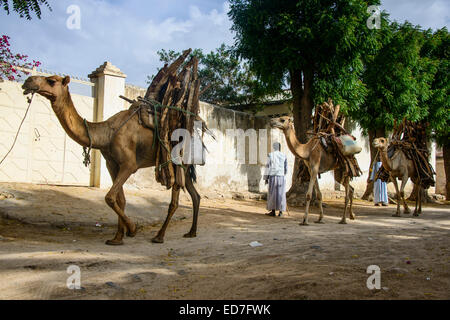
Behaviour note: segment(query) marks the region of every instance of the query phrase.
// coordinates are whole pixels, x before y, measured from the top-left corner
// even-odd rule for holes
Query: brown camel
[[[404,214],[410,214],[410,210],[405,199],[404,193],[404,189],[409,178],[415,183],[419,185],[417,189],[416,204],[414,216],[418,216],[422,212],[421,203],[422,188],[420,186],[417,180],[417,173],[413,161],[407,158],[403,151],[399,148],[395,152],[391,158],[389,158],[387,150],[388,150],[388,142],[386,138],[382,137],[374,139],[373,146],[379,150],[381,157],[383,168],[390,173],[390,181],[393,182],[396,191],[397,201],[397,212],[392,216],[400,216],[400,197],[404,207]],[[403,181],[402,182],[400,188],[400,192],[398,187],[397,178]]]
[[[105,159],[107,167],[113,181],[113,185],[105,197],[106,203],[118,214],[118,231],[112,240],[105,241],[107,245],[122,245],[125,228],[127,229],[127,236],[134,237],[137,231],[136,224],[124,213],[126,201],[123,186],[129,177],[139,169],[155,166],[157,148],[153,148],[153,139],[154,131],[140,125],[137,114],[130,118],[132,111],[126,110],[119,112],[105,121],[92,123],[87,121],[87,127],[83,120],[76,110],[72,101],[68,86],[70,81],[70,77],[52,76],[48,77],[38,76],[30,76],[23,85],[24,94],[37,93],[48,99],[55,113],[64,129],[71,138],[84,147],[90,147],[89,134],[92,142],[92,148],[99,150]],[[185,186],[193,201],[193,222],[190,232],[185,235],[186,238],[191,238],[196,236],[198,214],[200,201],[200,197],[193,184],[194,167],[190,166],[186,173]],[[177,184],[172,189],[172,196],[166,219],[158,233],[151,241],[155,243],[163,243],[166,229],[172,216],[178,207],[180,188]]]
[[[306,205],[305,214],[301,225],[308,225],[308,218],[310,203],[312,196],[313,187],[315,188],[320,210],[320,215],[317,223],[323,223],[323,218],[322,195],[319,188],[318,179],[318,174],[328,172],[326,171],[334,170],[335,181],[341,184],[345,187],[345,206],[343,215],[340,224],[346,224],[346,214],[349,203],[349,216],[353,221],[355,218],[352,208],[354,189],[350,184],[350,177],[344,174],[337,164],[336,158],[333,154],[326,151],[317,138],[310,139],[306,144],[301,144],[298,140],[296,136],[293,123],[293,119],[287,116],[278,118],[272,119],[270,124],[272,128],[277,128],[283,131],[289,148],[294,155],[304,161],[310,173],[310,179],[306,197]]]

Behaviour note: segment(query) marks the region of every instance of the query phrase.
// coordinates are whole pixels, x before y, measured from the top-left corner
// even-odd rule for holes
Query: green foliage
[[[450,86],[450,37],[447,28],[442,28],[433,33],[429,29],[425,33],[425,42],[421,54],[428,59],[434,60],[437,65],[437,70],[431,85],[432,92],[426,103],[428,111],[426,119],[430,124],[435,140],[441,145],[450,145],[450,100],[449,96]]]
[[[433,33],[431,30],[424,30],[407,22],[400,24],[394,22],[383,26],[378,35],[378,41],[381,48],[373,55],[369,55],[366,60],[366,69],[364,73],[363,80],[368,92],[365,103],[359,108],[352,111],[351,116],[358,121],[364,130],[391,129],[395,120],[407,119],[413,121],[425,120],[429,122],[433,137],[441,144],[448,144],[450,139],[450,115],[449,90],[450,82],[449,75],[450,71],[449,52],[449,35],[446,27]]]
[[[325,0],[307,0],[297,1],[261,0],[257,1],[243,0],[231,0],[229,15],[234,24],[232,28],[236,33],[236,53],[241,57],[248,59],[250,67],[265,84],[268,88],[282,88],[290,79],[295,70],[300,70],[304,76],[308,69],[313,75],[311,96],[314,104],[326,101],[330,97],[342,106],[344,110],[355,109],[363,102],[366,91],[360,77],[363,70],[363,59],[366,54],[377,49],[376,31],[368,28],[366,22],[370,15],[366,12],[369,5],[377,5],[380,1],[346,0],[337,1]]]
[[[201,82],[201,91],[202,93],[200,97],[202,101],[224,106],[254,103],[260,101],[267,91],[261,86],[254,75],[249,69],[248,64],[234,56],[231,49],[223,43],[219,48],[205,55],[201,49],[194,49],[190,56],[196,56],[199,60],[199,78]],[[158,53],[162,62],[170,64],[182,53],[171,50],[161,49]],[[148,78],[148,83],[150,83],[154,76]]]
[[[41,6],[46,6],[51,12],[51,8],[47,0],[12,0],[12,11],[17,12],[21,18],[25,18],[29,20],[32,19],[31,15],[34,11],[39,20],[41,17]],[[0,0],[0,4],[7,13],[10,14],[10,9],[11,9],[10,5],[9,0]]]
[[[400,24],[394,22],[384,26],[379,35],[380,50],[374,55],[367,57],[366,68],[363,79],[368,91],[365,103],[358,109],[354,110],[351,114],[353,118],[357,119],[362,127],[367,130],[374,130],[380,128],[392,129],[395,119],[402,120],[405,116],[408,120],[417,121],[423,119],[427,113],[426,101],[432,96],[431,84],[437,69],[437,63],[432,59],[421,56],[421,50],[425,42],[424,32],[418,26],[414,26],[407,22]]]

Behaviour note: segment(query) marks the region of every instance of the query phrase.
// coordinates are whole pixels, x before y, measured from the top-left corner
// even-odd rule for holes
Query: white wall
[[[260,129],[266,129],[269,148],[275,140],[282,144],[282,151],[286,153],[288,160],[287,188],[291,187],[295,158],[286,145],[284,134],[279,129],[270,129],[269,124],[270,118],[265,116],[255,116],[245,113],[219,107],[206,103],[200,102],[200,115],[206,122],[209,128],[216,136],[216,141],[209,136],[205,136],[205,144],[209,151],[206,155],[206,165],[197,167],[198,177],[198,185],[201,190],[223,193],[232,191],[239,192],[264,192],[268,190],[262,179],[266,157],[258,157],[258,164],[241,164],[238,160],[238,149],[236,137],[225,134],[228,129],[242,129],[244,132],[251,127],[257,131],[259,140],[261,134]],[[358,126],[351,132],[360,142],[363,148],[362,153],[355,155],[362,172],[361,176],[353,179],[352,184],[360,195],[365,191],[367,178],[369,173],[370,160],[370,149],[368,139],[362,135],[362,130]],[[154,169],[142,169],[132,177],[131,177],[125,187],[132,188],[159,187],[154,180]],[[321,175],[319,182],[322,191],[334,192],[335,185],[333,172],[328,172]],[[134,99],[137,95],[145,93],[145,88],[140,92],[133,86],[133,94],[129,94],[129,98]],[[408,182],[406,189],[407,193],[412,190],[412,183]],[[387,190],[394,192],[394,186],[390,183]],[[246,151],[248,160],[249,145],[247,141]]]
[[[274,141],[282,143],[282,151],[287,154],[289,165],[286,187],[290,188],[295,158],[287,147],[284,135],[280,130],[269,128],[270,117],[264,116],[256,116],[215,106],[201,102],[200,107],[200,115],[215,134],[217,140],[205,135],[205,143],[209,151],[206,156],[206,165],[197,167],[199,189],[208,191],[227,192],[231,191],[242,192],[266,192],[267,188],[262,179],[267,156]],[[47,100],[37,95],[32,109],[13,152],[0,169],[0,181],[40,182],[91,185],[107,188],[112,185],[105,163],[98,152],[93,154],[91,173],[82,164],[81,147],[67,137],[58,122]],[[144,96],[146,89],[124,84],[126,75],[110,63],[106,62],[89,76],[95,88],[96,98],[72,94],[75,105],[80,114],[89,120],[102,121],[129,106],[118,95],[124,95],[133,100],[139,95]],[[6,153],[26,107],[26,102],[19,83],[5,81],[0,84],[1,133],[3,138],[0,147],[2,154]],[[356,156],[363,174],[351,182],[359,194],[365,190],[370,161],[368,139],[363,136],[358,126],[352,133],[361,143],[363,151]],[[259,152],[265,148],[257,142],[246,143],[245,148],[247,163],[238,162],[238,141],[235,136],[226,134],[231,129],[254,130],[257,141],[264,137],[267,142],[267,152]],[[154,167],[140,170],[128,180],[124,188],[161,188],[155,181]],[[51,133],[40,140],[47,140],[45,146],[37,147],[34,130],[38,125],[52,128]],[[319,182],[323,191],[334,191],[335,187],[333,173],[329,172],[321,175]],[[52,171],[57,172],[59,167],[72,169],[67,175],[63,171],[61,179],[33,178],[40,175],[51,176]],[[255,164],[248,163],[251,147],[257,148],[259,155]],[[63,160],[55,158],[59,149],[53,146],[62,144],[61,152],[65,153]],[[38,119],[39,113],[43,113],[46,122]],[[412,184],[408,182],[407,191],[412,190]],[[433,144],[432,158],[434,162],[435,145]],[[393,192],[393,187],[391,183],[388,188]],[[45,127],[38,131],[45,132]],[[87,82],[79,81],[81,83],[89,85]],[[41,155],[36,156],[40,149]]]
[[[282,150],[288,155],[289,169],[287,181],[289,188],[291,183],[292,170],[294,163],[294,157],[288,150],[284,136],[280,130],[274,130],[269,127],[269,117],[256,117],[248,114],[214,106],[202,102],[200,105],[200,116],[206,121],[209,128],[216,136],[215,140],[209,136],[205,136],[205,144],[209,151],[206,156],[206,164],[203,166],[197,166],[198,176],[198,183],[201,188],[219,192],[230,191],[237,191],[266,192],[267,188],[264,183],[263,178],[267,155],[270,150],[273,143],[279,141],[282,145]],[[257,135],[255,140],[257,145],[253,141],[249,142],[250,138],[246,138],[246,162],[242,163],[238,160],[239,154],[238,139],[233,135],[227,134],[228,129],[241,129],[244,133],[250,129],[254,129]],[[257,164],[250,164],[249,153],[252,145],[258,154],[257,159]]]
[[[49,101],[41,96],[35,95],[15,145],[12,151],[0,166],[0,182],[19,182],[53,184],[90,186],[90,169],[85,167],[82,162],[82,147],[70,139],[64,131],[52,109]],[[0,82],[0,134],[2,138],[0,142],[0,158],[4,157],[12,145],[17,131],[28,107],[28,103],[21,87],[21,83],[8,81]],[[72,99],[82,117],[92,122],[95,102],[93,97],[72,94]]]

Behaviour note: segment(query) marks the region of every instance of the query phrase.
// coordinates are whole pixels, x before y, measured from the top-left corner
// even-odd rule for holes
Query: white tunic
[[[274,151],[268,155],[268,165],[267,176],[285,176],[287,173],[287,158],[285,154],[279,151]]]

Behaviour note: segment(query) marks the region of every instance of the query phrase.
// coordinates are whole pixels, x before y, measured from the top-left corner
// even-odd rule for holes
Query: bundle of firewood
[[[157,149],[156,166],[155,175],[158,182],[170,189],[175,183],[179,186],[183,188],[185,184],[185,169],[188,167],[181,164],[175,165],[174,160],[171,155],[172,148],[177,142],[170,142],[172,132],[180,127],[188,130],[192,136],[194,132],[194,121],[202,121],[202,126],[201,139],[204,132],[208,132],[205,122],[198,116],[199,108],[200,81],[198,78],[198,59],[194,56],[188,62],[184,62],[191,52],[191,48],[183,52],[181,56],[170,65],[166,64],[156,75],[148,88],[144,98],[140,97],[135,101],[130,101],[133,105],[129,108],[135,108],[136,112],[139,112],[139,118],[142,124],[153,128],[155,137],[155,145]],[[152,120],[155,123],[147,123]]]
[[[405,141],[412,142],[420,149],[424,152],[428,153],[427,143],[428,139],[427,132],[428,123],[423,121],[415,122],[404,119],[402,122],[398,123],[396,119],[394,122],[394,127],[392,137],[392,141]]]
[[[333,101],[330,98],[328,101],[316,106],[313,118],[313,131],[309,133],[315,136],[320,141],[327,152],[331,152],[335,154],[339,165],[345,173],[347,175],[353,178],[361,175],[362,173],[354,155],[344,155],[340,141],[338,137],[346,135],[350,136],[355,140],[356,140],[344,127],[346,118],[340,113],[340,105],[334,105]]]
[[[334,106],[333,102],[330,98],[328,101],[316,106],[315,111],[313,118],[313,130],[314,134],[325,134],[338,135],[348,134],[344,127],[345,122],[345,118],[340,112],[340,105]]]
[[[388,154],[393,154],[397,148],[401,149],[409,159],[413,161],[417,176],[415,183],[420,185],[425,189],[435,185],[434,177],[435,172],[432,166],[429,162],[428,159],[430,155],[427,145],[428,139],[427,131],[428,123],[423,121],[415,122],[404,119],[402,122],[398,123],[395,120],[393,132],[390,144],[388,148]]]

